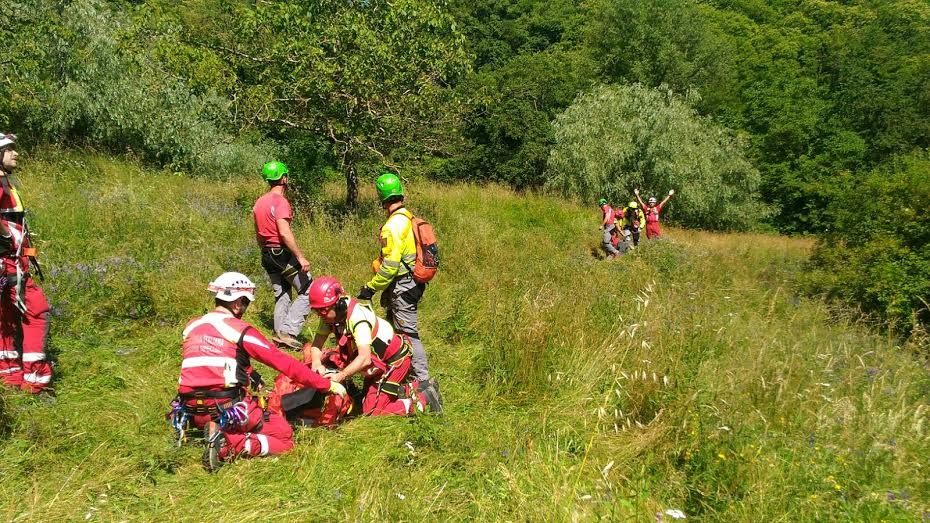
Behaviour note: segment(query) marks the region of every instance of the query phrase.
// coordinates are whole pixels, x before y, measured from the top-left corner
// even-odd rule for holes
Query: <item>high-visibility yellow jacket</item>
[[[374,277],[367,283],[367,287],[377,291],[383,290],[396,278],[404,275],[413,270],[416,260],[416,245],[412,225],[412,214],[402,207],[393,212],[381,229],[380,234],[381,251],[379,258],[373,262],[372,267],[375,273]]]
[[[628,222],[626,218],[629,207],[625,207],[622,212],[622,219],[618,221],[621,229],[633,224]],[[638,215],[639,225],[641,228],[645,227],[645,215],[641,209],[636,209],[636,214]]]

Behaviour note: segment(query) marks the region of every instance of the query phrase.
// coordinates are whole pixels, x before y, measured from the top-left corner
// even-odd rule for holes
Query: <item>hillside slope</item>
[[[810,247],[807,241],[760,235],[720,235],[671,229],[668,241],[650,245],[615,263],[597,260],[597,211],[545,197],[515,195],[495,187],[413,185],[411,207],[434,220],[440,236],[444,266],[422,305],[424,339],[447,403],[447,415],[403,419],[356,419],[335,430],[301,430],[295,451],[278,458],[239,462],[209,476],[199,466],[199,447],[173,448],[165,413],[176,383],[181,326],[211,304],[204,284],[223,270],[238,269],[265,283],[253,241],[249,210],[263,185],[252,178],[220,182],[182,178],[101,157],[48,151],[26,165],[21,177],[46,266],[46,290],[55,310],[51,342],[58,357],[55,400],[0,391],[0,519],[11,521],[62,520],[424,520],[588,520],[600,518],[654,521],[656,513],[674,507],[699,520],[920,520],[930,515],[928,397],[930,374],[908,352],[853,325],[835,323],[823,305],[795,296],[791,283]],[[361,217],[339,217],[338,208],[301,209],[296,229],[317,274],[333,273],[355,289],[367,279],[381,216],[368,193]],[[268,330],[272,296],[264,287],[247,318]]]

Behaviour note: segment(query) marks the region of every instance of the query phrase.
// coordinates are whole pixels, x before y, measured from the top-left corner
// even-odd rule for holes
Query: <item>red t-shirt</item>
[[[279,247],[284,244],[278,231],[276,219],[284,219],[290,221],[292,217],[292,210],[289,202],[285,197],[274,192],[268,192],[257,200],[253,208],[253,215],[255,223],[257,241],[261,247]]]
[[[24,208],[22,202],[16,189],[5,175],[0,178],[0,212],[23,212]]]

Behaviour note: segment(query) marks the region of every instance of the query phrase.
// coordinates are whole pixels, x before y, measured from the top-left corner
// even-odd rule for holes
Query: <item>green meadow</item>
[[[27,159],[19,174],[47,279],[42,285],[53,306],[50,349],[56,360],[55,396],[34,397],[10,390],[0,390],[0,521],[201,521],[205,520],[356,521],[656,521],[658,513],[678,508],[692,521],[927,521],[930,517],[930,372],[914,350],[856,323],[852,316],[801,295],[795,288],[813,244],[810,240],[760,234],[722,234],[666,228],[666,237],[614,262],[599,259],[598,208],[492,186],[408,184],[410,207],[436,225],[442,256],[442,269],[421,303],[422,335],[446,402],[446,413],[408,418],[356,418],[335,429],[298,429],[296,450],[279,457],[237,462],[210,476],[200,467],[200,446],[174,447],[172,431],[164,416],[175,393],[182,325],[212,306],[205,284],[224,270],[241,270],[260,283],[260,293],[245,318],[270,335],[272,298],[254,243],[250,209],[265,187],[257,177],[187,178],[101,155],[46,149]],[[299,206],[295,230],[316,275],[333,274],[354,290],[367,281],[382,215],[370,187],[363,188],[361,213],[344,213],[342,189],[326,186],[320,201]]]

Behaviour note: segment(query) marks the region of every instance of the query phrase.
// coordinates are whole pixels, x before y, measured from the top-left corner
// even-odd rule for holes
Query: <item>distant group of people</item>
[[[667,195],[660,203],[656,197],[649,197],[646,203],[642,202],[639,189],[634,189],[635,201],[631,201],[623,208],[610,205],[606,199],[602,198],[597,202],[602,212],[602,217],[600,229],[602,233],[602,246],[608,259],[613,259],[639,246],[641,237],[641,230],[645,226],[646,237],[651,240],[661,238],[661,232],[659,216],[668,200],[674,195],[675,191],[671,189]]]

